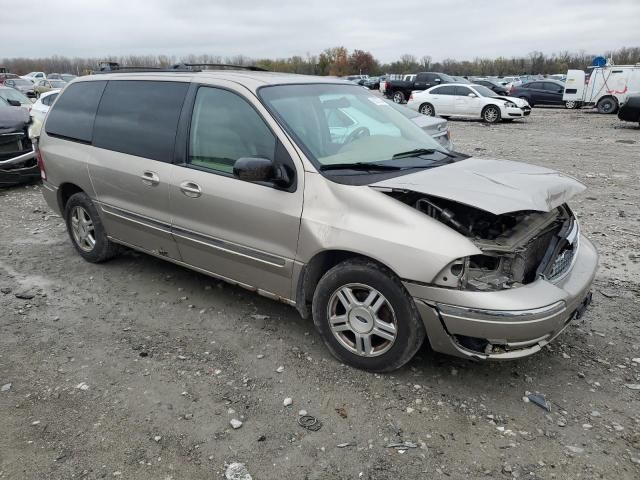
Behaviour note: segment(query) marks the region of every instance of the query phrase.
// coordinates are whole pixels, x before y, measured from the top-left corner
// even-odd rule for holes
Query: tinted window
[[[180,82],[136,81],[110,81],[105,89],[96,117],[93,141],[94,146],[124,153],[166,162],[171,162],[173,158],[177,126],[180,113],[189,84]]]
[[[45,127],[47,134],[61,136],[85,142],[91,142],[96,111],[107,81],[87,81],[70,85],[48,115]]]
[[[58,93],[56,93],[42,98],[41,102],[45,105],[50,106],[58,95]]]
[[[430,92],[431,94],[448,95],[455,95],[455,87],[453,86],[444,86],[436,88],[435,88]]]
[[[423,82],[427,81],[427,74],[423,73],[418,73],[415,80],[417,82]]]
[[[225,173],[232,173],[235,160],[244,157],[259,157],[274,160],[276,138],[258,114],[249,103],[238,95],[223,89],[202,87],[198,91],[195,102],[191,124],[190,134],[189,163]]]
[[[525,88],[536,89],[542,89],[542,84],[538,82],[533,82],[525,85],[524,86]]]
[[[462,96],[466,96],[471,93],[474,93],[469,88],[460,86],[456,86],[455,89],[455,95]]]
[[[544,84],[543,82],[544,90],[555,92],[557,93],[564,90],[564,87],[560,86],[560,85],[550,82],[545,82]]]

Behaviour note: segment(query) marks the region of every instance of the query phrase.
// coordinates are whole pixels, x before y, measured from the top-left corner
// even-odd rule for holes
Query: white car
[[[28,80],[34,83],[40,80],[45,80],[47,77],[45,72],[32,72],[20,77],[26,80]]]
[[[531,108],[526,100],[511,97],[499,96],[494,92],[486,87],[474,84],[446,84],[436,86],[424,91],[414,91],[407,102],[407,107],[429,116],[437,115],[445,117],[463,117],[480,118],[488,123],[495,123],[501,120],[508,121],[528,116],[531,112]]]
[[[32,105],[31,110],[31,114],[34,120],[38,121],[43,122],[50,107],[59,94],[60,89],[52,90],[42,93],[36,102]]]

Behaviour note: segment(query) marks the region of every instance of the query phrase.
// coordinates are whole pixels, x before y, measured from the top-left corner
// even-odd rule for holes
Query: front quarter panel
[[[307,263],[317,254],[329,250],[342,250],[367,256],[387,266],[401,278],[428,283],[448,264],[455,259],[469,255],[479,254],[480,250],[468,239],[437,221],[413,208],[400,202],[369,186],[354,186],[335,183],[316,173],[306,172],[304,208],[301,223],[298,262]]]

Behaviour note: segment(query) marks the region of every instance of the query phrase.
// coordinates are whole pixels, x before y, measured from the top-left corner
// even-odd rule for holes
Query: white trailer
[[[563,101],[569,102],[567,106],[571,105],[575,107],[586,106],[597,106],[599,113],[615,113],[619,105],[624,103],[630,93],[640,93],[640,63],[633,65],[607,65],[600,67],[593,67],[589,76],[582,70],[568,70],[563,97]]]

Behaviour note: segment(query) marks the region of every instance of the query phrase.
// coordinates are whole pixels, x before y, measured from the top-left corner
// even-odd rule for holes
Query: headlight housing
[[[507,101],[509,102],[505,102],[505,107],[508,108],[519,108],[515,103],[511,102]]]

